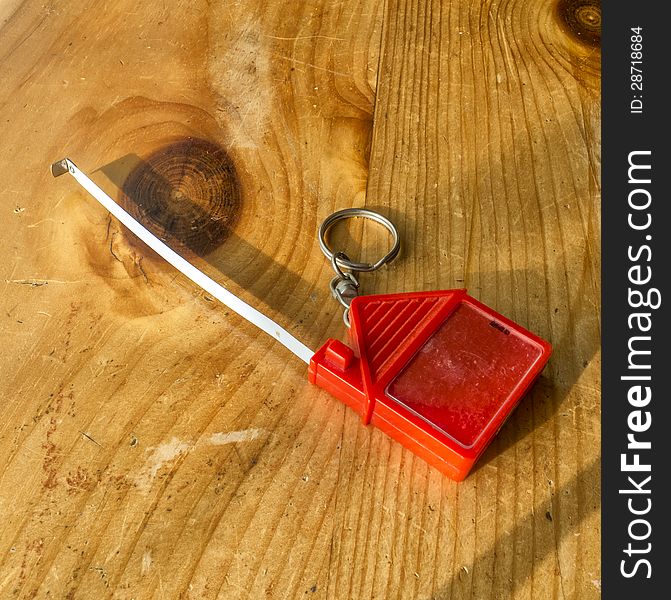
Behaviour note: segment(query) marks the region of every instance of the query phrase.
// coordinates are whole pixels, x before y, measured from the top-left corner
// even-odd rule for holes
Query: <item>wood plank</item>
[[[590,36],[600,19],[598,6],[567,5],[556,8],[549,2],[420,2],[390,0],[385,19],[367,203],[390,212],[401,227],[406,255],[388,272],[377,275],[375,291],[466,287],[480,299],[554,343],[555,355],[538,384],[505,426],[475,473],[462,484],[451,483],[377,432],[362,437],[353,416],[346,416],[335,523],[338,527],[332,565],[330,597],[535,598],[599,598],[599,295],[599,36]],[[370,506],[378,507],[371,519]]]
[[[113,5],[91,2],[69,7],[22,2],[3,25],[0,50],[6,69],[3,90],[3,155],[12,160],[3,192],[4,226],[4,327],[13,351],[3,359],[2,482],[2,595],[59,597],[183,595],[191,597],[298,596],[325,581],[341,416],[345,407],[307,385],[304,365],[257,331],[212,302],[133,240],[71,181],[50,179],[47,165],[68,152],[86,171],[105,167],[96,177],[111,190],[119,184],[139,210],[161,221],[157,195],[170,215],[167,233],[205,252],[198,262],[312,345],[343,332],[340,311],[328,295],[329,266],[316,248],[317,222],[335,208],[361,200],[365,190],[382,6],[369,2],[306,2],[288,11],[283,3],[221,2],[136,4],[122,1]],[[204,237],[190,233],[188,219],[195,209],[224,220]],[[204,139],[221,150],[188,140]]]
[[[308,0],[289,9],[280,2],[130,3],[83,2],[69,8],[30,1],[5,3],[0,10],[0,54],[5,64],[0,147],[8,162],[2,205],[3,331],[11,349],[0,362],[2,417],[0,424],[0,595],[10,597],[174,597],[483,598],[590,597],[598,595],[598,297],[599,287],[598,172],[598,41],[592,33],[599,10],[565,3],[416,3]],[[468,286],[474,295],[554,342],[556,354],[541,381],[503,430],[474,476],[454,485],[305,381],[304,366],[249,325],[215,304],[129,236],[69,180],[51,180],[47,165],[67,153],[94,177],[175,244],[184,243],[196,262],[313,347],[329,336],[342,336],[341,313],[328,294],[329,269],[313,238],[319,221],[336,208],[364,204],[384,209],[402,228],[405,254],[390,268],[362,280],[366,292]],[[358,225],[340,239],[370,256],[382,249],[385,238]]]

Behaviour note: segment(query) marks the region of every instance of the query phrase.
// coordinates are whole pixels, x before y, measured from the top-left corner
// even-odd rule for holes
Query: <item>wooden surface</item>
[[[9,0],[0,5],[2,207],[2,328],[0,452],[0,597],[5,598],[521,598],[599,598],[599,268],[599,6],[579,0],[486,2],[338,1],[53,2]],[[355,413],[306,383],[305,364],[190,284],[128,234],[69,178],[51,179],[47,167],[65,154],[226,285],[315,347],[329,336],[344,336],[340,311],[328,293],[329,268],[314,239],[318,223],[335,208],[365,205],[383,210],[400,226],[404,252],[391,268],[361,279],[366,293],[460,287],[554,343],[555,354],[542,376],[465,483],[453,483],[376,430],[362,427]],[[374,256],[387,240],[359,224],[349,232],[349,251]]]

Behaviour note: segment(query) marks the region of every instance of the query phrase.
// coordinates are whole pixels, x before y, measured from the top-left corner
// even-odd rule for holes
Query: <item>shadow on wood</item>
[[[537,530],[542,522],[550,530],[550,534],[537,536],[534,546],[534,561],[516,561],[514,577],[509,580],[509,590],[491,589],[487,597],[496,598],[512,598],[520,590],[542,560],[549,554],[556,551],[563,538],[576,531],[580,525],[590,514],[599,509],[599,504],[584,503],[571,520],[559,514],[559,499],[564,496],[579,497],[582,490],[600,480],[600,461],[593,461],[566,483],[552,493],[552,511],[542,511],[540,507],[517,520],[516,525],[510,530],[499,534],[494,545],[485,552],[475,558],[472,564],[453,573],[451,581],[432,597],[436,600],[444,600],[465,597],[472,598],[471,581],[478,577],[482,580],[487,577],[487,573],[480,573],[480,569],[489,569],[496,561],[497,554],[515,551],[516,540],[521,539],[525,530]],[[461,580],[464,574],[469,574],[468,579]],[[489,578],[493,586],[494,578],[492,574]]]
[[[244,204],[234,165],[225,150],[208,141],[188,139],[160,150],[143,159],[134,154],[128,154],[99,169],[119,188],[119,203],[151,231],[190,261],[197,262],[199,258],[222,274],[224,287],[230,280],[252,294],[276,312],[281,312],[284,305],[281,298],[267,295],[265,282],[254,274],[261,272],[272,280],[282,279],[284,288],[306,296],[313,286],[257,248],[253,247],[234,232],[236,223]],[[124,230],[127,243],[145,252],[152,252],[134,236]],[[244,266],[252,263],[255,267],[246,273]]]

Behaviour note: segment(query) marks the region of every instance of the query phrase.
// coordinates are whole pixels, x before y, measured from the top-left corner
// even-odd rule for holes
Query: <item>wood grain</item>
[[[121,598],[587,598],[599,596],[599,7],[577,0],[496,3],[309,0],[289,6],[278,2],[120,2],[5,2],[0,9],[0,56],[4,65],[0,146],[6,165],[2,199],[2,329],[7,348],[0,363],[0,553],[0,598]],[[69,179],[51,180],[48,165],[67,154],[111,192],[208,272],[312,346],[343,333],[340,310],[328,294],[329,267],[315,243],[316,226],[335,208],[364,205],[384,210],[402,229],[404,253],[390,269],[361,279],[366,293],[460,287],[553,342],[556,353],[537,386],[508,422],[474,474],[461,484],[452,483],[305,381],[304,365],[183,279],[132,237]],[[356,224],[341,240],[371,257],[387,243],[379,231]]]
[[[412,255],[378,278],[377,291],[466,287],[480,299],[553,342],[555,354],[540,381],[488,451],[478,470],[462,485],[449,483],[380,435],[372,433],[362,479],[370,479],[361,504],[351,501],[360,479],[349,473],[338,481],[344,490],[338,521],[352,522],[379,498],[385,508],[374,521],[360,520],[357,535],[339,537],[336,554],[346,566],[333,596],[388,597],[403,589],[408,596],[450,598],[583,598],[599,596],[599,414],[598,407],[599,271],[598,48],[578,42],[548,3],[419,3],[398,1],[389,3],[383,40],[367,201],[393,213]],[[352,580],[347,560],[359,556],[362,578]],[[356,437],[352,418],[343,444]],[[362,455],[362,448],[352,447],[351,456]]]

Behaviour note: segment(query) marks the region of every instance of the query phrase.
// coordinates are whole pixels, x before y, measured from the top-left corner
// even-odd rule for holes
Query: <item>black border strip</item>
[[[671,259],[671,234],[667,233],[669,194],[667,181],[671,174],[668,146],[670,104],[666,97],[671,34],[662,15],[663,3],[641,2],[608,2],[603,5],[602,50],[602,192],[603,323],[602,338],[602,593],[604,598],[671,598],[667,579],[669,571],[669,519],[671,488],[667,479],[671,462],[669,411],[671,400],[667,380],[670,332],[667,306],[671,304],[668,284]],[[641,27],[641,56],[638,49],[637,27]],[[630,172],[630,162],[639,165]]]

